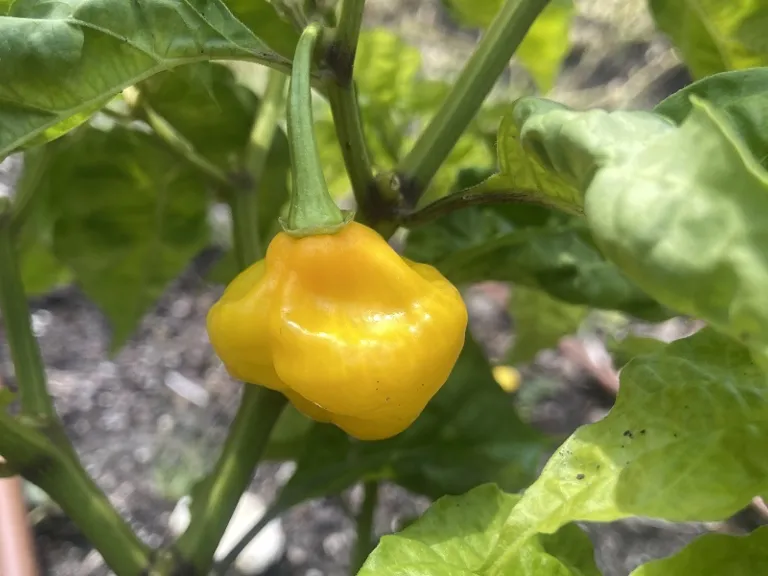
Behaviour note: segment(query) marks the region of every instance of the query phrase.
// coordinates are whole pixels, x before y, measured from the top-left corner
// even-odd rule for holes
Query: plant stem
[[[262,257],[265,249],[261,244],[261,236],[263,231],[259,229],[259,207],[258,197],[269,192],[261,189],[261,183],[279,119],[283,108],[284,92],[287,77],[279,71],[269,70],[266,90],[252,128],[246,152],[246,165],[249,175],[248,182],[244,185],[235,187],[230,190],[233,225],[233,232],[240,237],[235,239],[236,257],[240,270],[245,268]]]
[[[258,221],[259,210],[257,201],[258,197],[256,189],[248,187],[233,189],[230,196],[230,206],[232,221],[233,242],[235,257],[239,270],[243,270],[263,257],[264,249],[261,243]]]
[[[375,223],[383,214],[383,199],[378,199],[378,192],[363,130],[361,118],[353,82],[345,87],[339,85],[334,78],[327,82],[327,96],[330,104],[337,136],[358,209],[359,221],[369,224]]]
[[[181,536],[176,545],[177,551],[194,570],[193,574],[202,576],[208,573],[215,552],[242,494],[247,488],[262,454],[267,444],[273,427],[286,403],[283,394],[258,386],[246,384],[241,403],[216,466],[209,476],[194,489],[190,525],[186,532]]]
[[[468,61],[439,110],[419,137],[411,150],[399,164],[398,169],[404,188],[404,194],[412,205],[416,205],[437,171],[475,115],[535,19],[547,4],[549,0],[507,0],[486,32]]]
[[[192,574],[202,576],[208,573],[214,554],[240,499],[250,482],[256,467],[267,445],[273,428],[287,402],[283,394],[255,385],[245,383],[242,400],[215,468],[194,490],[190,524],[187,530],[179,539],[175,547],[185,564],[193,570]],[[256,146],[269,151],[274,129],[267,130],[267,123],[277,121],[277,113],[270,107],[262,107],[261,114],[273,119],[256,119],[252,133],[249,155],[249,171],[255,185],[233,193],[230,205],[233,219],[233,240],[237,261],[241,270],[263,257],[259,240],[257,219],[258,209],[258,197],[256,186],[261,179],[266,162],[257,158]],[[277,98],[278,88],[275,80],[265,101]]]
[[[356,574],[364,564],[372,548],[372,536],[374,515],[378,499],[378,481],[368,481],[364,483],[364,499],[359,513],[356,518],[357,528],[357,539],[353,553],[351,567],[351,573]]]
[[[5,210],[0,206],[0,310],[5,326],[5,332],[10,346],[21,403],[22,412],[44,425],[54,424],[57,420],[53,404],[48,394],[45,372],[39,348],[31,327],[29,309],[14,246],[10,203],[6,202],[7,206]]]
[[[53,444],[39,431],[20,422],[4,412],[0,412],[0,452],[15,471],[46,492],[62,509],[103,557],[108,566],[119,576],[139,576],[149,563],[149,548],[139,540],[84,470],[72,451]]]
[[[365,4],[365,0],[344,0],[339,20],[339,24],[332,42],[327,46],[325,58],[334,75],[326,81],[326,92],[331,108],[336,132],[341,148],[343,157],[358,208],[358,218],[361,222],[374,225],[390,216],[399,197],[394,199],[383,197],[375,181],[372,164],[366,141],[353,78],[354,74],[354,63]]]
[[[269,70],[268,75],[267,86],[255,121],[252,128],[246,154],[248,171],[252,179],[252,188],[258,189],[265,167],[279,119],[283,111],[284,92],[287,79],[287,75],[275,70]]]
[[[329,52],[327,60],[330,67],[334,72],[339,85],[346,87],[352,83],[354,61],[364,12],[365,0],[343,0],[337,28]]]
[[[274,503],[265,513],[240,540],[215,567],[213,573],[218,576],[224,576],[231,565],[235,562],[237,558],[257,535],[273,520],[281,513],[282,509]]]

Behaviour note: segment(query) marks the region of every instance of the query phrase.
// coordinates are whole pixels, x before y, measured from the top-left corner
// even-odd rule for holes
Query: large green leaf
[[[764,232],[768,227],[768,175],[746,148],[725,117],[707,104],[695,99],[693,109],[680,128],[669,132],[624,162],[598,170],[587,192],[586,213],[596,241],[606,255],[615,262],[645,291],[670,308],[700,318],[751,347],[759,361],[768,362],[768,305],[764,296],[768,280],[768,242]]]
[[[556,102],[535,98],[522,98],[516,104],[512,113],[502,118],[497,137],[498,173],[462,193],[478,195],[504,195],[515,194],[525,201],[552,206],[563,211],[579,215],[583,212],[583,192],[598,167],[628,157],[647,142],[672,128],[672,124],[661,117],[647,112],[631,112],[621,111],[610,113],[599,110],[575,112]]]
[[[517,285],[513,289],[509,309],[514,323],[515,343],[508,356],[508,362],[515,364],[528,362],[534,358],[539,351],[556,346],[562,337],[576,332],[589,310],[583,306],[575,306],[555,299],[542,291]]]
[[[502,208],[471,207],[454,212],[411,231],[406,250],[408,258],[433,264],[454,283],[462,284],[488,280],[509,281],[541,290],[558,299],[568,303],[626,311],[640,317],[659,320],[668,314],[637,287],[613,264],[605,259],[594,246],[583,222],[577,218],[559,217],[547,225],[520,226],[521,220],[532,219],[532,223],[540,220],[543,208],[528,206],[507,206]]]
[[[768,42],[764,33],[768,25],[768,4],[763,0],[690,0],[649,0],[650,8],[660,29],[670,36],[695,78],[702,78],[719,72],[768,65]]]
[[[149,134],[118,127],[106,132],[88,127],[73,134],[58,152],[46,174],[47,185],[51,187],[56,218],[54,244],[56,256],[74,271],[76,280],[86,293],[102,308],[112,325],[112,348],[117,348],[130,336],[140,318],[161,294],[169,282],[179,274],[195,254],[207,244],[207,194],[203,180]]]
[[[724,72],[699,80],[670,96],[655,107],[654,111],[670,118],[680,125],[692,110],[691,96],[695,96],[705,100],[717,107],[718,111],[727,117],[740,136],[763,167],[768,168],[768,135],[766,115],[766,95],[768,91],[768,68],[757,68],[741,71]]]
[[[551,88],[558,73],[561,64],[569,48],[569,30],[574,11],[572,0],[551,0],[536,19],[518,48],[515,55],[531,74],[541,92],[546,92]],[[471,27],[487,28],[503,5],[503,0],[444,0],[453,16],[460,22]]]
[[[647,112],[576,112],[553,107],[550,102],[531,99],[522,100],[515,112],[523,143],[547,171],[573,184],[585,198],[584,208],[592,235],[603,253],[639,287],[666,307],[700,318],[750,346],[760,361],[768,363],[768,308],[762,295],[768,281],[768,265],[763,231],[768,224],[768,175],[744,144],[726,117],[709,105],[693,97],[691,111],[679,128]]]
[[[732,576],[754,576],[764,573],[768,564],[768,526],[764,526],[745,536],[736,536],[721,534],[707,534],[698,538],[676,555],[646,564],[634,570],[630,576],[688,576],[713,574]]]
[[[654,140],[674,129],[674,124],[662,117],[646,111],[614,111],[592,110],[581,112],[571,110],[560,104],[545,99],[523,98],[517,102],[514,111],[514,121],[505,120],[501,126],[499,136],[499,162],[502,176],[506,176],[511,187],[535,190],[562,208],[578,211],[583,208],[585,190],[597,170],[604,166],[618,164],[631,157]]]
[[[15,0],[6,16],[0,16],[0,62],[4,63],[0,69],[0,158],[22,146],[55,138],[82,122],[111,97],[127,87],[166,69],[183,64],[210,59],[239,58],[253,60],[279,67],[286,67],[285,60],[273,52],[234,17],[220,0],[147,0],[129,2],[117,0],[63,0],[52,4],[33,0]]]
[[[460,494],[483,482],[495,481],[505,489],[517,490],[528,484],[536,473],[537,463],[551,442],[519,420],[511,400],[494,381],[489,365],[477,344],[469,338],[457,364],[447,382],[412,426],[396,437],[380,442],[357,442],[333,426],[316,424],[310,432],[302,454],[295,456],[298,460],[298,469],[281,494],[284,503],[293,504],[302,500],[336,492],[362,479],[389,479],[417,492],[437,497],[447,494]]]
[[[552,536],[530,535],[517,547],[504,564],[491,567],[487,561],[501,533],[507,530],[505,522],[519,500],[519,495],[506,494],[493,484],[485,484],[475,488],[462,496],[447,496],[440,499],[417,521],[398,534],[383,537],[358,574],[364,576],[438,575],[443,576],[495,576],[505,574],[524,576],[599,576],[589,539],[577,526],[569,525]]]
[[[631,516],[650,516],[675,521],[703,521],[724,519],[748,504],[755,494],[764,493],[768,486],[768,462],[765,458],[765,439],[768,434],[768,387],[765,374],[752,362],[748,349],[708,327],[691,337],[672,343],[660,351],[631,361],[621,372],[621,385],[616,404],[602,421],[579,428],[554,454],[535,483],[528,489],[508,520],[509,530],[502,536],[497,547],[495,562],[503,563],[508,550],[518,544],[518,530],[552,532],[570,521],[610,521]]]

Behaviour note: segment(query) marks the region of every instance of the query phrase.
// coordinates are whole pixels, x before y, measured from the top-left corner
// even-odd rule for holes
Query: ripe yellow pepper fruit
[[[385,439],[403,431],[415,420],[449,376],[463,346],[468,314],[458,290],[432,266],[413,262],[399,256],[378,233],[363,225],[352,221],[336,233],[295,237],[281,231],[271,242],[265,258],[242,272],[228,287],[220,300],[211,308],[207,320],[211,343],[232,376],[249,383],[260,384],[285,394],[298,410],[318,421],[331,422],[359,440]]]

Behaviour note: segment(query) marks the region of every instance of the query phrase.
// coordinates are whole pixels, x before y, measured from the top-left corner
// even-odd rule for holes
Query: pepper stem
[[[296,48],[291,75],[287,115],[288,137],[290,146],[293,186],[287,219],[280,219],[283,230],[288,234],[299,237],[320,234],[332,234],[337,232],[352,218],[352,214],[340,210],[330,195],[323,175],[319,153],[314,133],[311,92],[311,69],[316,44],[322,32],[322,26],[317,23],[310,23],[303,31]]]

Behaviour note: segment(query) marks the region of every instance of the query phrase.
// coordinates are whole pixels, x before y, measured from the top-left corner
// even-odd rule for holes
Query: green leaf
[[[207,243],[207,192],[199,176],[149,134],[118,127],[105,133],[92,127],[79,131],[59,151],[46,175],[55,193],[52,199],[56,216],[54,246],[57,257],[74,271],[76,280],[84,290],[104,311],[112,325],[112,350],[116,349],[125,342],[148,307],[152,305],[171,281]]]
[[[299,35],[297,31],[285,20],[279,16],[272,3],[267,0],[224,0],[224,3],[238,20],[247,26],[254,34],[274,51],[288,60],[292,60]]]
[[[736,536],[721,534],[707,534],[698,538],[688,545],[680,552],[668,558],[653,561],[638,568],[632,572],[631,576],[685,576],[699,574],[721,574],[731,576],[752,576],[762,573],[768,563],[768,526],[764,526],[745,536]]]
[[[608,112],[601,110],[577,112],[549,100],[534,98],[523,98],[515,105],[513,122],[506,118],[499,130],[499,154],[500,176],[509,187],[521,189],[532,189],[562,209],[579,213],[583,209],[584,193],[597,169],[609,165],[616,165],[633,156],[651,142],[674,129],[674,125],[663,117],[644,111],[622,111]]]
[[[658,27],[670,36],[695,78],[699,79],[720,72],[768,65],[768,43],[764,32],[768,25],[768,4],[760,0],[731,0],[724,2],[717,0],[650,0],[649,5]]]
[[[196,151],[226,170],[239,170],[242,155],[248,140],[252,124],[259,105],[254,93],[236,82],[234,75],[227,67],[214,63],[198,63],[157,74],[139,85],[142,97],[153,110],[163,118],[193,146]]]
[[[464,284],[488,280],[507,281],[544,291],[553,297],[567,303],[600,308],[622,310],[639,317],[658,320],[669,315],[642,292],[613,264],[605,259],[592,243],[584,223],[580,219],[559,216],[546,225],[520,226],[521,221],[540,222],[546,210],[537,206],[512,205],[498,208],[472,207],[456,211],[411,231],[405,253],[409,258],[433,264],[455,284]]]
[[[144,0],[140,2],[67,0],[54,3],[41,3],[35,0],[16,0],[6,16],[0,16],[0,62],[0,158],[34,141],[56,138],[79,123],[121,90],[166,69],[191,62],[225,58],[253,60],[281,68],[286,66],[284,59],[272,52],[232,15],[220,0],[188,0],[170,3],[164,0]]]
[[[406,574],[460,576],[513,574],[523,576],[598,576],[599,572],[592,557],[591,543],[586,535],[576,526],[569,526],[552,537],[529,536],[518,547],[503,566],[488,567],[488,559],[501,533],[507,530],[505,522],[519,500],[520,495],[506,494],[493,484],[485,484],[475,488],[462,496],[447,496],[440,499],[417,521],[398,534],[384,536],[359,572],[358,576],[392,576]]]
[[[654,111],[670,118],[678,124],[682,124],[692,110],[691,96],[706,100],[718,108],[718,112],[726,116],[747,146],[764,168],[768,168],[768,130],[766,130],[765,109],[768,102],[768,68],[757,68],[748,70],[727,72],[714,75],[695,82],[670,96],[655,107]]]
[[[303,453],[297,457],[298,465],[296,473],[284,489],[281,497],[283,504],[292,505],[303,500],[337,492],[362,479],[389,479],[417,492],[437,497],[447,494],[459,494],[483,482],[494,481],[509,490],[516,490],[528,484],[535,475],[538,461],[551,442],[518,419],[511,398],[501,390],[494,380],[488,363],[477,344],[468,337],[467,342],[457,364],[447,382],[412,426],[396,437],[380,442],[362,442],[354,440],[333,426],[316,424],[309,434]]]
[[[664,305],[688,315],[697,317],[750,346],[760,362],[768,360],[768,306],[764,297],[764,288],[768,283],[768,252],[762,231],[768,224],[768,175],[740,141],[727,119],[708,104],[694,99],[693,109],[680,127],[669,132],[623,162],[598,171],[587,192],[586,214],[596,241],[604,253],[644,290]]]
[[[768,432],[768,390],[764,373],[752,362],[747,348],[707,327],[689,338],[674,342],[659,352],[633,360],[621,371],[621,385],[615,406],[602,421],[579,428],[553,455],[537,480],[526,492],[508,521],[511,531],[498,543],[496,560],[501,563],[507,547],[516,545],[515,528],[523,526],[529,531],[553,532],[570,521],[611,521],[630,516],[646,516],[675,521],[707,521],[724,519],[747,505],[754,496],[768,489],[768,462],[765,458],[765,439]]]
[[[411,97],[415,78],[421,67],[421,56],[418,49],[407,44],[397,35],[385,29],[372,29],[361,34],[355,57],[355,79],[361,100],[361,105],[364,109],[371,106],[386,107],[398,106]]]
[[[533,360],[539,351],[556,346],[562,337],[576,332],[588,311],[584,306],[574,306],[552,298],[543,291],[519,286],[514,286],[509,309],[514,323],[515,343],[507,358],[510,363],[525,363]]]
[[[72,279],[72,273],[56,257],[52,250],[52,246],[38,243],[26,245],[20,255],[20,265],[22,278],[25,290],[28,295],[33,296],[45,294],[54,288],[68,284]]]
[[[610,353],[617,368],[621,368],[634,358],[640,356],[658,352],[667,345],[665,342],[654,338],[638,336],[631,334],[620,340],[615,339],[608,339],[606,343],[606,348]]]

